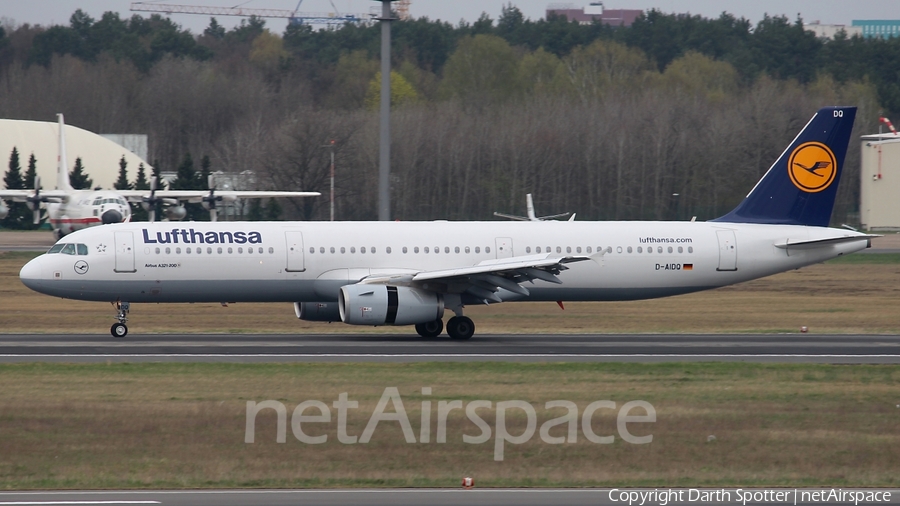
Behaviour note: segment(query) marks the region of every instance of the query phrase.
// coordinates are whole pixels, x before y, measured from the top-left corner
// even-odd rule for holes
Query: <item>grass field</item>
[[[567,303],[564,312],[554,303],[514,303],[467,307],[467,314],[473,318],[480,333],[672,333],[689,332],[712,333],[764,333],[797,332],[802,325],[816,333],[900,333],[900,311],[896,310],[900,295],[900,254],[873,255],[856,255],[751,282],[700,293],[647,301],[604,303]],[[415,333],[411,328],[382,327],[374,328],[298,321],[291,306],[286,304],[236,304],[225,307],[215,304],[133,304],[129,325],[132,333]],[[0,332],[50,333],[61,332],[106,334],[116,313],[108,304],[57,299],[32,292],[18,281],[18,271],[35,253],[0,253]]]
[[[462,476],[474,476],[480,487],[519,486],[815,486],[896,487],[900,484],[900,366],[761,365],[747,364],[606,364],[422,363],[414,364],[309,364],[251,365],[224,364],[0,365],[0,487],[11,489],[42,488],[197,488],[218,487],[457,486]],[[460,409],[450,413],[445,444],[436,442],[437,401],[462,400],[465,404],[480,399],[492,401],[525,400],[536,408],[538,426],[566,411],[543,409],[548,400],[571,400],[581,411],[593,400],[612,400],[620,408],[625,401],[646,400],[656,409],[657,422],[629,426],[634,435],[653,435],[652,443],[639,445],[624,442],[618,433],[614,410],[599,410],[591,427],[597,435],[615,435],[612,445],[586,441],[579,421],[576,443],[547,444],[536,435],[522,445],[505,444],[504,461],[494,461],[494,437],[482,444],[465,444],[461,436],[481,433]],[[336,409],[329,424],[304,424],[307,435],[329,435],[326,444],[304,444],[292,435],[290,414],[304,400],[321,400],[330,407],[342,391],[360,405],[349,414],[347,434],[360,436],[385,387],[398,387],[414,433],[418,439],[423,399],[431,400],[431,442],[406,443],[398,422],[380,422],[369,444],[340,444],[336,439]],[[282,401],[288,414],[285,444],[276,442],[276,419],[273,409],[258,414],[254,444],[245,443],[246,401]],[[510,410],[505,423],[511,435],[523,434],[526,422],[522,411]],[[481,416],[497,433],[493,410],[481,410]],[[549,431],[551,436],[565,435],[565,425]],[[422,387],[432,387],[432,396],[422,396]]]
[[[0,489],[135,488],[458,486],[461,476],[474,476],[480,487],[521,486],[809,486],[900,487],[900,366],[852,366],[772,364],[604,364],[416,363],[412,364],[24,364],[0,366]],[[554,304],[507,304],[469,309],[481,332],[795,332],[804,324],[813,332],[900,332],[900,255],[858,255],[740,285],[697,294],[643,302],[567,304],[564,312]],[[466,444],[461,437],[481,432],[460,410],[450,412],[446,443],[436,443],[437,403],[441,401],[527,401],[536,409],[538,425],[565,412],[544,407],[547,400],[572,400],[581,411],[594,400],[647,401],[656,409],[657,422],[633,427],[635,435],[653,435],[651,444],[633,445],[619,438],[614,410],[599,410],[591,429],[598,435],[616,435],[612,445],[587,442],[579,420],[576,443],[548,444],[536,435],[522,445],[506,444],[504,461],[494,461],[494,437],[482,444]],[[239,304],[226,308],[210,304],[133,306],[131,332],[413,332],[402,328],[369,328],[299,322],[288,304]],[[106,334],[114,312],[107,305],[55,299],[28,291],[17,279],[18,269],[34,254],[0,253],[0,332],[80,332]],[[293,436],[290,415],[297,403],[318,399],[330,407],[343,391],[360,406],[349,415],[348,434],[360,435],[386,387],[399,389],[414,432],[418,437],[423,401],[431,401],[431,442],[407,444],[397,422],[382,422],[368,444],[342,444],[336,441],[336,409],[330,424],[305,426],[310,435],[329,435],[326,444],[303,444]],[[288,414],[285,443],[276,443],[276,416],[271,409],[258,414],[254,444],[244,444],[247,400],[283,402]],[[527,428],[521,411],[511,410],[505,424],[513,436]],[[478,411],[496,435],[494,410]],[[565,425],[550,430],[550,436],[565,435]]]

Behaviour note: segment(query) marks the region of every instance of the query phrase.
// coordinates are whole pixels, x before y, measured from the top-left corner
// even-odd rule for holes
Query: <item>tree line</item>
[[[838,103],[861,106],[856,133],[874,130],[879,110],[900,111],[900,85],[894,82],[900,65],[900,39],[839,38],[825,42],[784,17],[767,17],[755,25],[724,13],[716,19],[648,11],[630,27],[573,24],[559,17],[529,21],[510,3],[496,21],[484,14],[477,22],[454,25],[422,18],[394,23],[392,88],[393,116],[392,164],[393,214],[399,219],[486,219],[495,211],[521,213],[525,193],[531,192],[544,212],[574,211],[586,219],[709,218],[725,212],[738,202],[819,106]],[[6,26],[0,40],[0,113],[3,117],[45,120],[62,111],[72,123],[92,131],[148,133],[154,170],[180,172],[190,153],[208,153],[208,163],[225,172],[254,171],[258,189],[278,188],[328,192],[329,144],[334,139],[338,219],[372,219],[376,216],[378,53],[380,31],[377,26],[353,25],[319,31],[293,24],[281,35],[272,33],[255,17],[228,31],[212,19],[202,34],[194,35],[161,16],[121,18],[110,12],[97,21],[77,10],[67,27]],[[858,207],[858,147],[852,142],[834,219],[851,222]],[[285,217],[327,219],[328,202],[321,198],[286,201]]]

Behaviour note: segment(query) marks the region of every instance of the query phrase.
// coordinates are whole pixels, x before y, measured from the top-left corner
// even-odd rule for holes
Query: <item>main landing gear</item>
[[[463,316],[454,316],[448,320],[446,328],[448,334],[452,339],[461,340],[467,340],[473,336],[475,328],[474,322],[470,318]],[[434,321],[415,325],[415,329],[419,335],[425,338],[434,338],[441,334],[444,327],[443,321],[439,319]]]
[[[415,325],[415,329],[420,336],[426,338],[434,338],[441,334],[444,328],[443,320],[438,319],[437,320],[430,322],[418,324]]]
[[[118,322],[112,325],[110,330],[111,334],[114,338],[122,338],[126,337],[128,330],[126,325],[127,319],[127,315],[130,310],[130,303],[117,301],[114,304],[117,310],[117,314],[116,318]]]
[[[453,316],[447,323],[447,332],[452,339],[463,340],[467,340],[473,336],[475,329],[474,323],[470,318],[463,316]]]

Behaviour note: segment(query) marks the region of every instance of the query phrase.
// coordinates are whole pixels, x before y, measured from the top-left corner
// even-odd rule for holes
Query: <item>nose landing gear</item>
[[[112,325],[110,330],[111,334],[114,338],[122,338],[126,337],[128,330],[126,325],[127,319],[127,315],[130,310],[130,303],[118,301],[114,303],[117,310],[117,314],[116,318],[118,322]]]

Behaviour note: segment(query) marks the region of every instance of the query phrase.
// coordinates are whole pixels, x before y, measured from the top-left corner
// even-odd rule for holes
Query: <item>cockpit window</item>
[[[71,255],[75,255],[76,251],[75,244],[66,244],[63,248],[61,252],[61,253]]]
[[[58,253],[62,250],[65,245],[66,244],[56,244],[52,246],[48,252],[48,254],[53,254]]]
[[[88,249],[87,245],[83,244],[77,244],[76,246],[78,255],[88,255]]]

